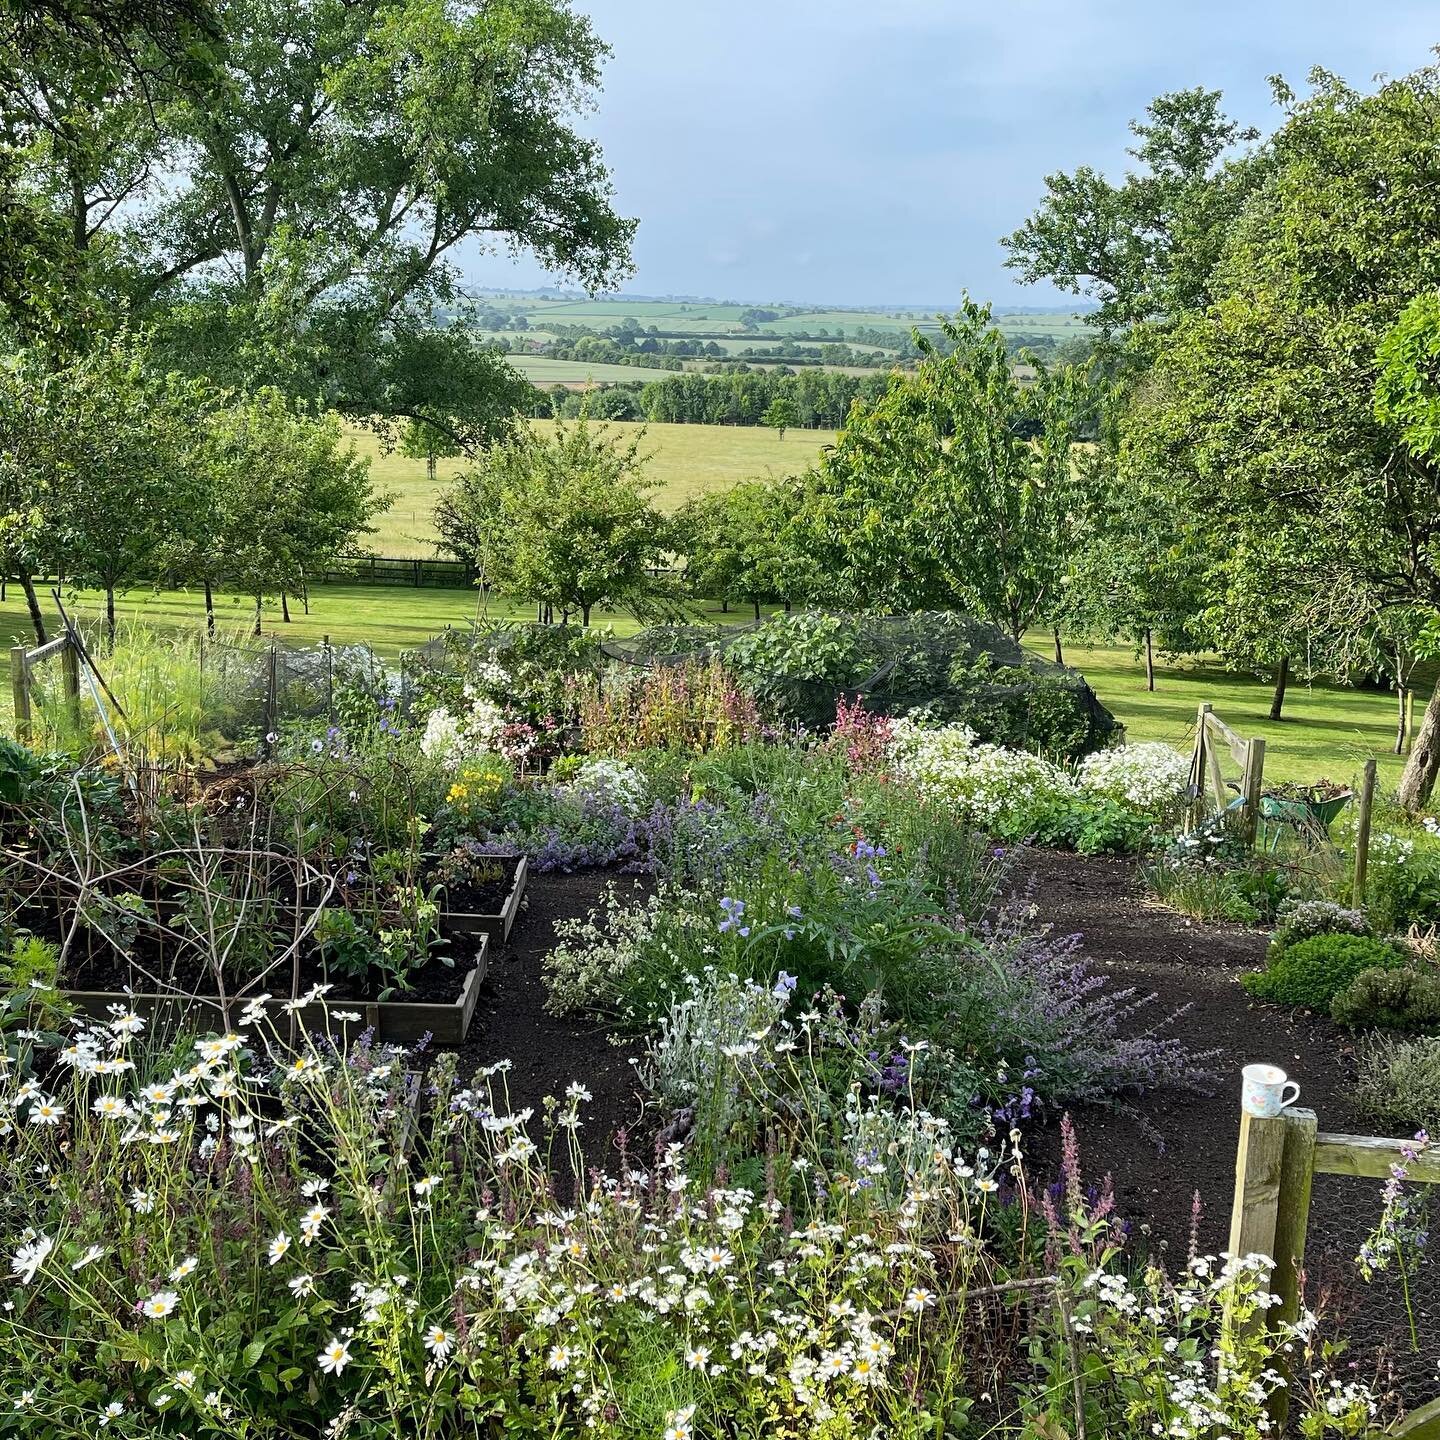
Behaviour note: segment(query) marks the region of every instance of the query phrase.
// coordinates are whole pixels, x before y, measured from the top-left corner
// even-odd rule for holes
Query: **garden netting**
[[[898,717],[920,709],[938,721],[967,723],[982,740],[1072,759],[1102,747],[1118,734],[1119,724],[1079,673],[1030,653],[993,623],[955,612],[924,612],[891,616],[844,615],[809,610],[737,627],[681,625],[652,626],[631,639],[606,641],[602,652],[613,661],[636,666],[675,665],[719,655],[754,692],[772,719],[818,729],[833,723],[838,702],[859,700],[872,711]]]

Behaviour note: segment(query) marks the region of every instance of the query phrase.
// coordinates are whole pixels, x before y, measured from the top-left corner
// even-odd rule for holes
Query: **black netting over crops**
[[[834,720],[838,701],[861,699],[868,710],[898,716],[921,708],[938,720],[966,722],[986,741],[1073,758],[1101,747],[1116,734],[1119,725],[1078,672],[1031,654],[992,623],[952,612],[926,612],[897,616],[853,616],[805,611],[746,626],[654,626],[629,639],[606,642],[602,650],[612,660],[639,666],[676,664],[712,656],[722,657],[755,692],[772,718],[820,729]]]

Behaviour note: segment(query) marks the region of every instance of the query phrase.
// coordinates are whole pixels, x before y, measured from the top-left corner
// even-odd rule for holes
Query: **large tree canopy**
[[[1210,303],[1179,318],[1168,332],[1126,418],[1125,463],[1166,479],[1175,502],[1263,561],[1267,554],[1305,557],[1251,588],[1274,590],[1283,577],[1295,616],[1318,628],[1339,654],[1349,636],[1355,660],[1421,632],[1412,611],[1440,614],[1440,471],[1433,453],[1412,444],[1415,419],[1384,398],[1403,394],[1403,385],[1383,389],[1382,348],[1414,297],[1440,286],[1440,72],[1432,67],[1363,95],[1328,73],[1316,72],[1304,100],[1279,87],[1288,118],[1271,141],[1272,160],[1266,182],[1251,196],[1214,269]],[[1404,791],[1413,801],[1431,782],[1410,775]]]
[[[1168,320],[1204,304],[1209,297],[1212,272],[1233,223],[1266,166],[1263,153],[1246,148],[1258,135],[1227,117],[1220,107],[1221,93],[1198,88],[1160,96],[1149,106],[1145,120],[1131,123],[1136,143],[1128,152],[1137,164],[1118,184],[1090,166],[1045,177],[1047,195],[1037,212],[1003,242],[1011,253],[1007,263],[1029,281],[1044,279],[1099,303],[1094,322],[1106,333],[1147,322]]]
[[[222,40],[206,65],[136,35],[140,63],[124,67],[103,49],[66,46],[61,30],[12,69],[3,95],[35,243],[77,275],[86,307],[119,311],[150,328],[172,362],[245,386],[272,381],[360,418],[425,419],[468,443],[479,442],[511,399],[502,362],[477,353],[465,360],[470,386],[396,384],[396,357],[436,324],[453,320],[459,298],[451,256],[461,242],[525,251],[594,288],[626,274],[633,223],[616,215],[601,152],[568,121],[595,93],[606,48],[565,0],[323,0],[300,7],[267,0],[224,0],[215,9]],[[449,351],[481,349],[464,328],[450,331]],[[408,367],[434,378],[446,367]]]

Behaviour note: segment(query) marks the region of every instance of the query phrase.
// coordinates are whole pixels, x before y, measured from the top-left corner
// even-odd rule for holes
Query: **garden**
[[[1235,1158],[1235,1071],[1255,1058],[1285,1062],[1327,1127],[1408,1137],[1440,1123],[1440,836],[1378,806],[1364,896],[1356,894],[1343,812],[1330,833],[1254,847],[1231,815],[1200,815],[1188,755],[1124,738],[1075,673],[1025,660],[988,627],[946,613],[873,623],[806,611],[730,636],[662,625],[623,645],[578,627],[496,625],[447,636],[392,667],[355,652],[223,666],[137,632],[99,665],[110,680],[94,707],[40,686],[30,744],[0,746],[5,1141],[0,1219],[11,1268],[0,1332],[5,1402],[27,1435],[468,1436],[1261,1436],[1284,1414],[1297,1435],[1368,1436],[1432,1398],[1438,1291],[1425,1251],[1425,1187],[1399,1174],[1313,1222],[1302,1311],[1275,1324],[1275,1261],[1221,1254]]]

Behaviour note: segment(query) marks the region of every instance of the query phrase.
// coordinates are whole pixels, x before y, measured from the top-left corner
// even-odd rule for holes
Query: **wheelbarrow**
[[[1270,839],[1268,850],[1273,853],[1278,847],[1281,836],[1287,828],[1312,848],[1325,841],[1331,824],[1353,797],[1353,791],[1347,790],[1322,796],[1316,793],[1293,795],[1261,795],[1259,803],[1259,819]]]

